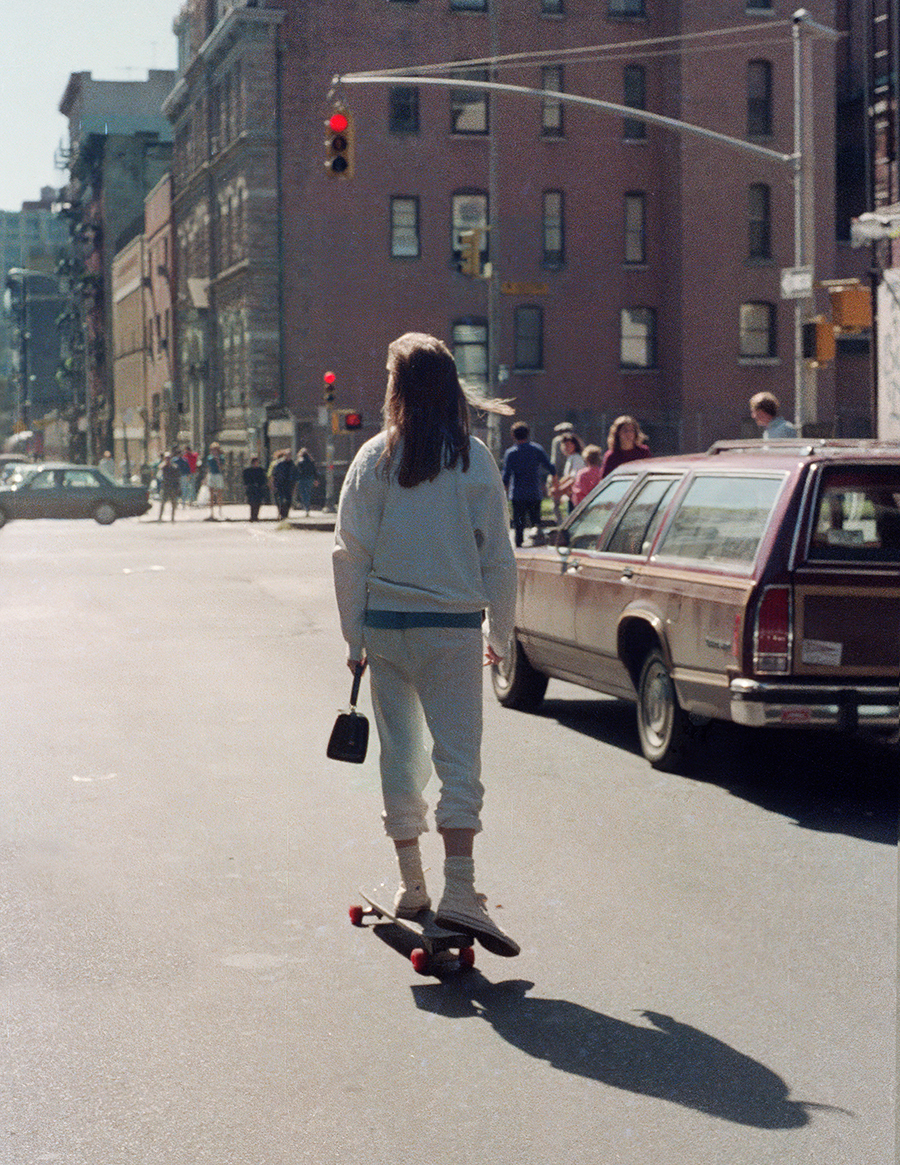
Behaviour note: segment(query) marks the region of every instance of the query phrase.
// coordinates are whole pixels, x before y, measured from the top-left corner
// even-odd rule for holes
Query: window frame
[[[541,137],[546,138],[556,138],[563,137],[565,132],[564,123],[564,104],[556,98],[551,98],[544,96],[541,102]],[[565,92],[564,81],[564,68],[560,65],[542,66],[541,73],[541,90],[550,90],[561,94]]]
[[[420,117],[419,86],[391,86],[388,91],[388,129],[390,133],[399,135],[416,134],[420,133]],[[401,95],[405,95],[411,99],[406,102],[405,108],[409,111],[408,124],[403,124],[403,119],[399,114],[402,108]]]
[[[747,63],[747,136],[752,138],[771,137],[773,132],[773,104],[774,76],[772,62],[762,58],[754,58]]]
[[[543,306],[536,304],[520,304],[514,308],[514,371],[520,372],[544,371],[544,315]],[[528,319],[535,321],[535,326],[529,329],[524,326]]]
[[[450,327],[450,347],[459,372],[460,380],[482,390],[486,390],[488,386],[489,328],[487,318],[471,316],[463,316],[452,321]],[[465,358],[468,350],[479,351],[483,354],[480,363],[483,369],[483,375],[473,377],[469,370],[469,361]],[[466,340],[458,337],[457,333],[464,329],[479,330],[483,333],[483,339]]]
[[[739,357],[743,360],[769,360],[777,357],[777,306],[773,301],[754,300],[742,302],[739,307]],[[766,309],[767,322],[765,328],[753,327],[748,323],[745,324],[745,309],[755,309],[762,308]],[[763,335],[767,337],[766,351],[749,351],[744,339]]]
[[[767,260],[772,258],[771,239],[772,216],[771,211],[771,186],[767,183],[750,183],[748,190],[748,258],[752,260]],[[759,207],[754,205],[755,197],[759,197],[760,203]]]
[[[620,309],[620,369],[627,370],[647,371],[658,368],[658,319],[656,309],[645,305],[637,305]],[[630,335],[626,329],[626,315],[645,312],[646,331],[642,336],[633,331]],[[626,345],[642,344],[646,352],[646,362],[627,361],[625,357]]]
[[[642,111],[646,111],[647,75],[645,66],[635,63],[631,63],[624,66],[622,75],[623,81],[623,105]],[[645,141],[647,137],[647,126],[645,121],[626,117],[623,120],[622,130],[623,140],[630,141]],[[629,91],[632,87],[632,82],[638,82],[639,94]]]
[[[450,132],[452,136],[467,137],[484,137],[490,134],[490,104],[488,90],[478,89],[474,83],[472,89],[458,88],[450,88]],[[471,129],[460,128],[459,123],[466,115],[466,111],[480,106],[483,110],[483,128]],[[459,79],[470,80],[474,82],[490,80],[488,70],[468,70],[459,74]]]
[[[565,195],[563,189],[544,190],[542,196],[542,264],[545,268],[558,269],[565,265]],[[558,205],[555,221],[553,211],[548,209],[548,200],[555,197],[558,201]],[[549,245],[554,233],[558,236],[558,247],[554,248]]]
[[[624,192],[623,199],[623,262],[627,265],[647,265],[647,239],[646,234],[647,200],[646,192],[633,190]],[[631,203],[639,204],[640,221],[637,226],[632,225],[630,221],[629,207]],[[637,238],[639,257],[635,257],[631,252],[629,241]]]
[[[458,269],[462,259],[460,232],[473,229],[481,231],[481,244],[480,253],[482,265],[489,260],[489,197],[486,191],[475,189],[464,189],[451,192],[451,211],[450,215],[451,231],[451,265]],[[465,205],[467,200],[473,208],[480,201],[482,213],[472,216],[459,213],[460,209]]]
[[[390,258],[395,259],[413,260],[421,257],[421,234],[420,201],[419,196],[398,194],[390,196],[389,212],[390,216]],[[400,223],[395,212],[401,203],[411,204],[413,211],[413,219],[412,228],[414,236],[415,252],[397,250],[397,243],[401,232],[404,228],[404,224]]]

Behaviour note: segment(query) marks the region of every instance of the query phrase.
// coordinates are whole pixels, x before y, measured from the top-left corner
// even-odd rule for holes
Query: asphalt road
[[[722,726],[712,731],[702,767],[689,778],[658,774],[640,758],[632,708],[553,682],[540,715],[505,712],[486,690],[486,827],[477,847],[480,886],[524,953],[510,961],[479,951],[476,970],[446,983],[416,975],[389,931],[351,927],[346,911],[360,888],[393,879],[391,850],[380,829],[376,745],[359,768],[325,760],[325,740],[350,687],[330,587],[330,534],[265,524],[129,521],[104,529],[91,522],[11,523],[0,534],[0,914],[4,1035],[0,1068],[0,1159],[7,1165],[339,1165],[419,1160],[536,1165],[864,1165],[893,1160],[897,866],[895,755],[817,737],[767,737]],[[441,889],[435,835],[424,839],[433,893]]]

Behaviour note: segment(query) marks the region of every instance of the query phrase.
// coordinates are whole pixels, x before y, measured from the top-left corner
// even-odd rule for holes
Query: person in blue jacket
[[[542,478],[546,476],[556,476],[556,469],[541,446],[530,440],[530,430],[527,424],[520,421],[512,425],[511,431],[515,444],[506,451],[503,461],[502,478],[512,505],[515,545],[521,548],[524,538],[525,525],[540,527],[543,491]]]

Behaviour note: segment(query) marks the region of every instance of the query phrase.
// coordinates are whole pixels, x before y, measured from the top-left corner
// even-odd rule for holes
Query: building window
[[[486,194],[479,192],[467,192],[452,195],[452,233],[451,244],[453,265],[458,267],[461,261],[461,241],[460,236],[463,231],[475,230],[480,232],[482,265],[486,260],[488,252],[488,199]]]
[[[740,357],[745,358],[770,358],[776,356],[776,317],[774,304],[765,302],[748,302],[740,305]]]
[[[771,0],[746,0],[746,12],[771,12],[772,8]]]
[[[488,349],[488,329],[485,320],[458,320],[452,327],[452,352],[461,382],[483,392],[487,387]]]
[[[629,65],[625,67],[623,76],[624,104],[633,108],[642,110],[646,108],[646,73],[644,67],[637,65]],[[623,135],[626,140],[644,140],[646,136],[646,124],[641,120],[626,117],[623,122]]]
[[[646,195],[641,192],[629,192],[624,195],[624,262],[630,264],[644,264],[646,260]]]
[[[769,136],[772,132],[772,67],[770,62],[763,60],[753,60],[748,63],[747,82],[747,131],[749,136]]]
[[[748,191],[748,254],[751,259],[771,259],[770,187],[766,184],[756,183],[750,185]]]
[[[655,368],[657,361],[656,314],[654,309],[646,307],[625,308],[621,312],[620,362],[622,368]]]
[[[450,0],[450,6],[451,10],[487,11],[487,0]]]
[[[563,4],[563,0],[541,0],[541,12],[544,14],[563,14],[564,10]]]
[[[419,91],[417,87],[398,86],[390,88],[389,95],[389,130],[393,133],[416,133],[420,130],[419,117]]]
[[[393,196],[391,200],[391,257],[415,258],[420,256],[419,200],[415,197]]]
[[[515,309],[514,318],[514,354],[515,368],[519,370],[538,370],[543,368],[543,308],[536,306],[520,306]]]
[[[608,9],[608,15],[612,17],[645,17],[645,5],[644,0],[609,0]]]
[[[544,96],[542,103],[542,114],[541,133],[545,136],[563,136],[563,104],[557,99],[552,97]],[[563,69],[558,66],[542,68],[542,90],[563,93]]]
[[[565,260],[564,241],[564,199],[563,192],[559,190],[550,190],[543,193],[543,216],[542,223],[543,245],[543,263],[545,267],[557,268],[562,266]]]
[[[489,126],[488,105],[488,96],[486,91],[482,89],[453,88],[451,92],[451,131],[456,134],[487,134]],[[463,78],[472,81],[488,81],[487,70],[478,70],[460,74]]]

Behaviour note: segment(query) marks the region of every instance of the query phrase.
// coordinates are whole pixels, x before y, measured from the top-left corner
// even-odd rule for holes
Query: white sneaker
[[[486,907],[486,896],[467,887],[447,886],[436,913],[435,920],[437,925],[450,930],[461,931],[474,937],[490,952],[500,956],[513,957],[520,953],[520,946],[501,930],[489,916]]]
[[[399,918],[413,918],[422,911],[430,908],[431,900],[423,883],[418,883],[408,887],[401,883],[394,900],[394,915]]]

